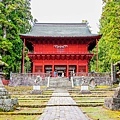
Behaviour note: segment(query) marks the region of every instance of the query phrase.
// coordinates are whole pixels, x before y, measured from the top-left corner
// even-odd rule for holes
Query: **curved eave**
[[[89,45],[88,50],[90,51],[96,46],[97,42],[98,40],[99,42],[99,40],[102,36],[103,35],[99,35],[95,37],[90,37],[94,39],[93,40]],[[96,40],[97,40],[97,41],[96,42]]]
[[[85,36],[38,36],[24,35],[20,35],[21,40],[22,39],[31,38],[61,38],[59,37],[64,38],[91,38],[100,39],[101,37],[101,35],[97,35]]]
[[[29,52],[28,55],[73,55],[71,54],[76,55],[89,55],[93,56],[95,54],[91,53],[67,53],[63,54],[65,53],[62,54],[58,53],[53,53],[55,54],[51,53],[52,54],[48,53],[50,54],[46,53],[38,53],[34,52],[36,53],[32,52]]]
[[[100,39],[102,35],[98,35],[84,36],[34,36],[28,35],[24,34],[26,35],[20,35],[20,37],[22,40],[27,39],[25,40],[30,39],[34,41],[35,38],[68,38],[66,39],[73,38],[82,38],[80,39],[84,38],[88,38],[93,39],[93,42],[89,44],[88,50],[92,50],[96,45],[96,38],[99,42],[99,38]],[[32,44],[28,41],[30,40],[26,41],[26,45],[30,50],[34,49],[32,47]]]

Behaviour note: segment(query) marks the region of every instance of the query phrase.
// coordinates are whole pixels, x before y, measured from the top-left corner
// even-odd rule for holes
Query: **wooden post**
[[[52,77],[54,77],[54,65],[52,65]]]
[[[98,69],[98,40],[96,38],[96,72],[100,71]]]
[[[25,38],[23,42],[23,43],[22,56],[22,62],[21,69],[21,73],[24,73],[24,58],[25,46]]]
[[[116,68],[115,64],[111,63],[111,82],[114,83],[112,82],[116,81]]]
[[[78,70],[79,65],[75,66],[77,67],[76,72],[76,73],[80,72]]]
[[[114,74],[113,70],[114,71],[113,67],[113,63],[111,63],[111,81],[113,84],[114,78],[113,72]]]
[[[44,73],[45,72],[44,67],[44,63],[42,66],[42,72]]]

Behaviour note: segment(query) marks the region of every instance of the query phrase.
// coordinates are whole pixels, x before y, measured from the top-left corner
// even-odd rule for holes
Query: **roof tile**
[[[94,34],[92,34],[87,24],[88,23],[35,23],[30,32],[25,34],[21,34],[21,36],[30,36],[39,37],[43,36],[56,37],[72,37],[87,36],[97,36]]]

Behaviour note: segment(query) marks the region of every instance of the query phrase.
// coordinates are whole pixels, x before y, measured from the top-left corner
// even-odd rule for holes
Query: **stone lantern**
[[[3,58],[0,56],[0,78],[2,79],[4,75],[3,71],[3,67],[6,66],[8,65],[3,62],[2,61],[1,59]]]
[[[17,108],[18,103],[18,99],[17,98],[13,99],[12,100],[8,92],[5,88],[2,82],[2,80],[4,73],[1,71],[3,71],[3,67],[7,65],[6,63],[2,62],[1,58],[2,59],[0,55],[0,109],[0,110],[5,111],[13,111],[16,105]]]
[[[2,81],[4,75],[3,71],[3,67],[7,65],[7,63],[6,65],[3,61],[2,63],[2,59],[1,61],[2,57],[0,55],[0,90],[1,90],[5,89],[3,84]]]

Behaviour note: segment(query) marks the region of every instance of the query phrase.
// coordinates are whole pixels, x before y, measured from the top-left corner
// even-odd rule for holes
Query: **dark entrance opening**
[[[45,73],[50,73],[51,77],[52,75],[52,65],[45,65],[44,70],[45,68]]]
[[[69,76],[73,76],[76,72],[76,65],[69,65]]]
[[[65,77],[66,75],[67,66],[65,65],[55,65],[55,68],[53,68],[57,71],[57,75],[60,77],[62,77],[63,73]]]

